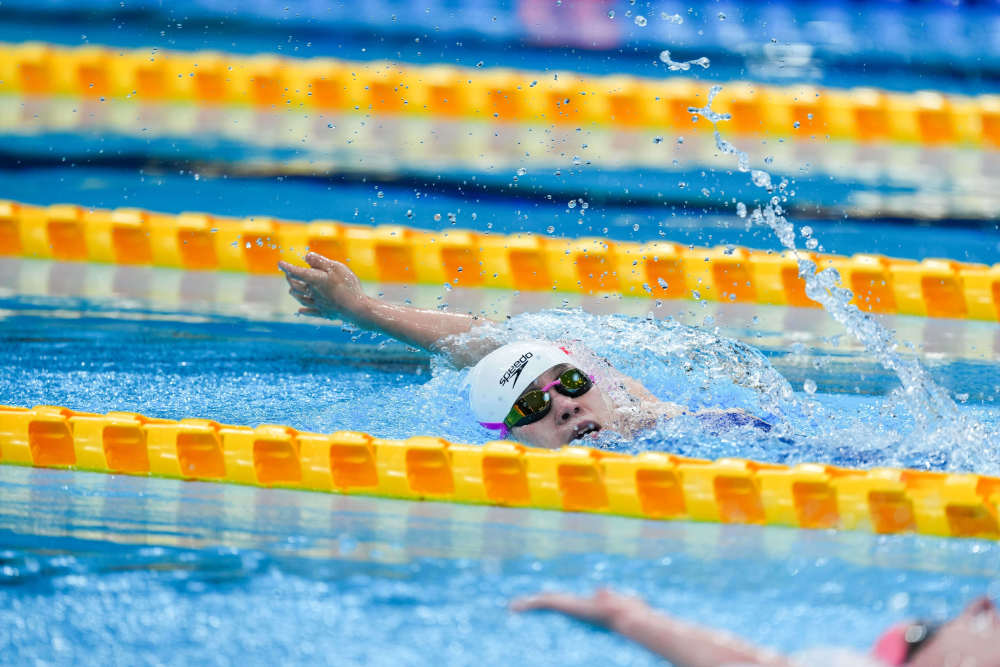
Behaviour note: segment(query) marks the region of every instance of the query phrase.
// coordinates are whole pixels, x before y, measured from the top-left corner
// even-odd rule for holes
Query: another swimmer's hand
[[[515,601],[510,605],[513,611],[542,610],[557,611],[581,620],[605,627],[637,642],[666,659],[677,667],[713,667],[734,663],[767,667],[791,667],[790,663],[782,656],[747,643],[725,632],[684,622],[651,609],[642,600],[600,589],[590,598],[557,593],[544,593]]]
[[[652,612],[647,604],[638,598],[622,595],[602,588],[589,598],[560,593],[542,593],[513,601],[510,606],[511,610],[518,612],[537,610],[556,611],[587,622],[620,632],[628,619],[636,615],[642,616]]]
[[[356,320],[364,314],[369,306],[370,298],[364,294],[358,277],[345,265],[316,253],[310,252],[304,258],[310,267],[299,267],[280,260],[278,266],[283,271],[290,288],[289,292],[302,306],[298,312],[304,315],[334,319]]]

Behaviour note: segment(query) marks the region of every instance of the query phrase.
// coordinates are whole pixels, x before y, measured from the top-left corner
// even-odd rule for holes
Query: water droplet
[[[554,233],[555,229],[555,227],[551,225],[550,225],[546,228],[546,232],[550,234]]]
[[[795,121],[793,124],[793,126],[796,130],[797,129],[800,127],[800,123],[799,121]]]
[[[567,207],[571,209],[575,208],[577,204],[576,200],[571,200],[567,203]]]
[[[615,10],[611,9],[613,10],[609,10],[607,16],[608,14],[609,19],[614,19],[615,17]]]
[[[723,21],[727,20],[725,19],[727,18],[725,13],[721,12],[719,12],[717,16],[718,16],[718,20]]]
[[[663,137],[661,136],[657,136],[653,138],[653,143],[655,144],[659,144],[663,142]]]
[[[747,210],[746,205],[742,202],[738,202],[736,209],[738,217],[742,218],[746,218],[747,214]]]
[[[660,287],[665,290],[668,289],[669,286],[666,280],[665,280],[661,277],[657,277],[657,281]]]
[[[806,393],[811,395],[816,393],[817,387],[816,383],[812,379],[808,378],[803,382],[803,388]]]
[[[806,248],[810,250],[815,250],[818,246],[818,240],[814,238],[809,238],[805,243]]]
[[[678,136],[676,140],[676,143],[679,144],[683,144],[685,140],[683,136]]]
[[[635,24],[640,27],[644,27],[647,25],[647,21],[646,17],[641,15],[637,15],[634,20]]]
[[[412,209],[408,209],[406,212],[406,217],[412,219],[414,215]]]
[[[803,225],[800,230],[800,234],[805,238],[811,237],[813,233],[813,229],[807,225]]]
[[[384,198],[384,192],[380,190],[377,193],[376,197],[380,199]]]
[[[440,213],[435,213],[433,217],[434,220],[436,221],[440,221],[442,216],[441,215]]]
[[[767,172],[759,170],[751,170],[751,176],[752,182],[759,187],[770,189],[772,185],[770,176]]]

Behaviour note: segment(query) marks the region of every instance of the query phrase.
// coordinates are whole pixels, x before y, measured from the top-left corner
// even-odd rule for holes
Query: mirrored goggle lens
[[[542,418],[548,411],[550,404],[550,399],[547,393],[540,390],[535,390],[526,393],[519,397],[505,420],[506,425],[510,428],[527,424]]]
[[[577,397],[587,392],[592,386],[590,379],[577,369],[569,369],[559,376],[559,383],[556,387],[562,394],[572,397]]]

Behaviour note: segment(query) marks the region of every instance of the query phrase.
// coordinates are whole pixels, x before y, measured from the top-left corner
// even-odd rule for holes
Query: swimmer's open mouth
[[[596,433],[601,430],[601,426],[595,422],[589,421],[580,423],[574,428],[573,433],[572,440],[580,439],[591,433]]]

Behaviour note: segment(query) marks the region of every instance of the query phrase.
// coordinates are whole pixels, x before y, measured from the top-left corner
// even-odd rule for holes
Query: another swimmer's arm
[[[492,349],[474,349],[469,345],[456,344],[447,339],[467,332],[488,320],[465,314],[429,310],[389,303],[365,294],[357,277],[346,265],[315,253],[308,253],[304,258],[310,267],[300,267],[281,261],[279,265],[290,286],[290,293],[302,306],[298,312],[305,315],[333,319],[342,319],[361,327],[386,333],[404,342],[427,350],[444,352],[458,366],[472,365]]]
[[[515,601],[511,606],[514,611],[547,610],[560,612],[581,620],[605,627],[635,641],[668,660],[677,667],[716,667],[727,664],[756,665],[762,667],[789,667],[791,663],[784,657],[752,645],[728,633],[684,622],[655,611],[638,598],[629,597],[605,590],[600,590],[589,598],[557,593],[545,593]]]

